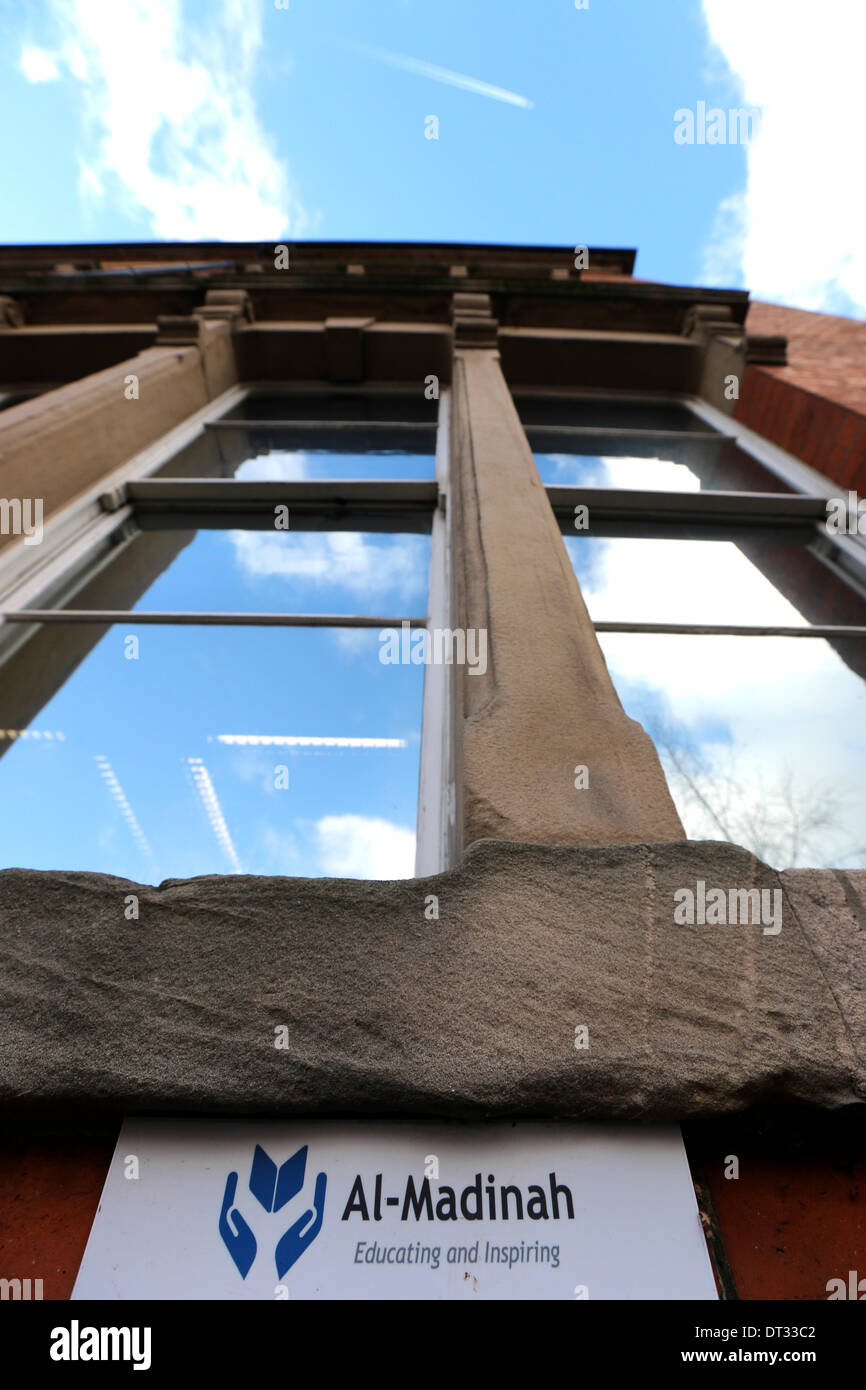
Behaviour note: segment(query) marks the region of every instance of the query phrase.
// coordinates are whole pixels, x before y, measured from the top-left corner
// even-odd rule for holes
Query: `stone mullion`
[[[455,362],[452,477],[455,494],[455,566],[459,625],[487,631],[487,670],[482,674],[465,667],[459,673],[458,700],[463,786],[463,843],[488,838],[554,843],[597,844],[685,839],[653,744],[641,727],[626,715],[616,693],[506,381],[496,346],[497,327],[486,295],[457,294],[454,303]],[[588,786],[575,787],[575,767],[587,767]]]

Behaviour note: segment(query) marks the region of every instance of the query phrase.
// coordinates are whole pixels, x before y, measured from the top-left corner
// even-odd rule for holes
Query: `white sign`
[[[717,1295],[679,1129],[545,1122],[475,1124],[303,1121],[127,1120],[123,1125],[74,1291],[75,1299],[715,1299]]]

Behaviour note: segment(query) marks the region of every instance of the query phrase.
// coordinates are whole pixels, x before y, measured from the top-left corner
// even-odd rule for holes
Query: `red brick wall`
[[[720,1239],[728,1269],[728,1282],[741,1300],[828,1300],[828,1280],[847,1277],[851,1269],[866,1278],[866,1155],[861,1105],[834,1112],[782,1112],[751,1122],[731,1117],[688,1123],[683,1127],[690,1161],[702,1195],[709,1191],[714,1211],[716,1249]],[[729,1159],[737,1156],[740,1171],[734,1180]]]
[[[3,1135],[0,1144],[0,1278],[42,1279],[44,1300],[65,1300],[70,1297],[114,1150],[115,1137],[66,1134],[63,1138],[28,1135],[26,1131],[18,1136]]]
[[[830,1115],[823,1114],[804,1126],[803,1135],[754,1136],[737,1141],[726,1135],[710,1142],[689,1136],[689,1159],[699,1166],[712,1195],[721,1243],[740,1299],[827,1299],[827,1279],[846,1276],[851,1268],[866,1272],[866,1206],[864,1200],[863,1134],[837,1136]],[[866,322],[754,302],[747,315],[746,330],[755,335],[785,335],[788,340],[788,366],[749,366],[734,417],[831,479],[843,490],[866,496]],[[862,623],[862,601],[833,582],[815,558],[785,548],[754,545],[750,557],[784,593],[793,591],[798,609],[813,622]],[[863,642],[833,643],[850,667],[866,676]],[[725,1181],[725,1158],[732,1150],[742,1157],[741,1181]]]
[[[788,339],[788,365],[784,367],[749,366],[734,417],[844,487],[866,494],[866,322],[756,302],[751,303],[747,319],[748,332],[758,335],[784,334]]]

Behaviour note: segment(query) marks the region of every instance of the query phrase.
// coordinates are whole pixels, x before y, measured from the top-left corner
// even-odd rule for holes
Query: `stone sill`
[[[472,845],[459,868],[434,877],[396,882],[221,876],[169,881],[155,889],[101,874],[7,870],[0,873],[0,989],[4,1018],[0,1099],[3,1109],[293,1115],[545,1116],[654,1121],[727,1113],[758,1105],[844,1106],[866,1099],[866,872],[796,870],[778,874],[735,845],[710,842],[574,847],[482,840]],[[782,929],[775,935],[756,925],[679,925],[674,922],[675,893],[700,882],[727,890],[757,888],[782,894]],[[139,920],[124,917],[130,893],[139,900]]]

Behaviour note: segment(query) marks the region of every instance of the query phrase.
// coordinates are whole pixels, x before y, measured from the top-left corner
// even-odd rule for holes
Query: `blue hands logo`
[[[304,1145],[279,1168],[260,1145],[256,1145],[249,1180],[249,1189],[267,1213],[275,1213],[300,1192],[304,1183],[308,1146]],[[275,1253],[277,1275],[280,1280],[296,1262],[320,1232],[322,1226],[327,1178],[325,1172],[320,1172],[316,1180],[312,1210],[308,1209],[289,1227],[277,1243]],[[234,1206],[239,1174],[231,1172],[227,1179],[219,1221],[219,1232],[241,1276],[245,1279],[256,1257],[258,1247],[255,1235],[239,1210]]]

